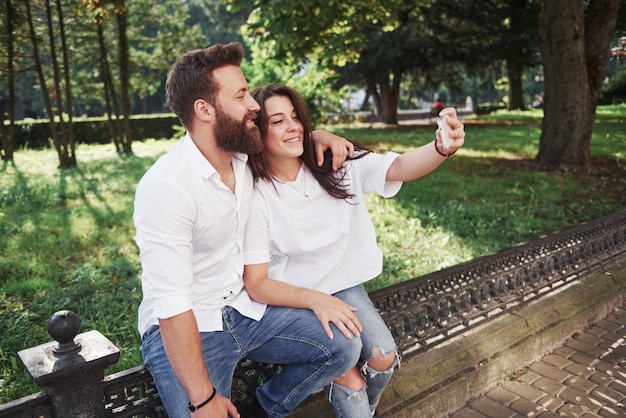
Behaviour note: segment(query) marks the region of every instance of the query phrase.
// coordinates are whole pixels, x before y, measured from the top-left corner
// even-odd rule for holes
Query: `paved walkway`
[[[583,331],[574,334],[560,347],[536,362],[520,368],[511,379],[503,382],[479,398],[469,401],[465,407],[449,415],[455,418],[482,418],[536,417],[540,418],[559,417],[626,417],[626,305],[620,309],[616,309],[603,320]]]

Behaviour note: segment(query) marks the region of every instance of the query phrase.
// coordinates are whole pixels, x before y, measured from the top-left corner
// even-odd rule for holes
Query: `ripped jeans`
[[[330,340],[311,310],[269,306],[260,321],[245,317],[232,307],[227,306],[222,309],[224,331],[200,332],[205,364],[213,385],[221,396],[230,397],[233,375],[237,364],[244,357],[263,363],[284,364],[283,370],[257,389],[256,398],[270,417],[283,417],[292,411],[313,392],[323,387],[351,368],[357,360],[361,345],[359,338],[346,339],[337,328],[332,328],[336,338]],[[174,418],[191,417],[187,405],[189,398],[173,369],[164,348],[159,327],[154,325],[143,334],[142,354],[146,367],[153,376],[168,416]]]
[[[371,301],[367,292],[362,285],[358,285],[333,294],[348,304],[357,308],[356,314],[363,328],[361,338],[363,346],[357,366],[360,370],[366,384],[366,388],[359,391],[334,383],[325,388],[328,398],[332,405],[337,418],[362,418],[371,417],[378,404],[384,390],[391,379],[395,366],[399,364],[400,359],[397,354],[394,362],[387,370],[381,371],[371,368],[367,363],[373,356],[374,351],[378,352],[381,357],[391,353],[398,353],[392,334]]]

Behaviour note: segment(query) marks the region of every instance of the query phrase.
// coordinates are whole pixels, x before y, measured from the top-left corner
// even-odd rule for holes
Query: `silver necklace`
[[[307,175],[306,170],[303,166],[301,175],[302,179],[302,188],[299,187],[298,177],[297,175],[296,180],[292,181],[285,181],[281,180],[274,176],[273,175],[274,180],[281,184],[286,185],[296,190],[303,195],[308,198],[309,196],[306,185],[306,179]]]

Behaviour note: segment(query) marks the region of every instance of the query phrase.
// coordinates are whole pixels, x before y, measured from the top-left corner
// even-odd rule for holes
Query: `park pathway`
[[[497,418],[530,417],[544,418],[559,417],[626,417],[626,304],[615,309],[605,318],[581,332],[576,333],[561,346],[548,355],[529,365],[522,365],[511,379],[503,382],[491,389],[479,398],[469,401],[465,407],[450,415],[455,418]]]

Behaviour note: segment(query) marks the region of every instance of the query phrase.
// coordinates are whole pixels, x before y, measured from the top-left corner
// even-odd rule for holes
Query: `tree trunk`
[[[610,38],[615,26],[620,0],[591,0],[586,11],[583,0],[544,0],[540,3],[539,32],[541,52],[543,60],[545,83],[544,116],[538,154],[536,160],[542,166],[549,169],[566,169],[574,171],[588,171],[592,170],[590,154],[591,140],[599,92],[609,50]]]
[[[116,14],[118,25],[118,43],[120,75],[120,87],[122,110],[124,117],[123,122],[124,134],[124,138],[122,142],[122,154],[132,154],[132,144],[133,136],[130,121],[130,102],[129,98],[130,90],[129,50],[127,35],[127,11],[122,0],[121,7]]]
[[[4,123],[4,116],[0,120],[0,160],[5,161],[13,161],[13,152],[11,149],[11,145],[9,140],[9,136],[8,127]]]
[[[383,122],[390,124],[398,124],[398,113],[400,89],[400,84],[402,76],[401,70],[396,72],[392,72],[393,79],[389,81],[389,72],[386,72],[384,79],[386,80],[385,86],[388,86],[388,93],[384,99],[383,105],[385,106],[385,110],[383,113]]]
[[[596,0],[590,2],[588,6],[585,22],[586,44],[585,42],[586,64],[589,79],[591,100],[594,105],[593,118],[595,122],[595,110],[601,91],[607,64],[610,44],[617,21],[618,11],[620,7],[620,0]],[[626,4],[622,0],[622,5]]]
[[[368,88],[366,91],[366,93],[364,98],[359,108],[359,111],[365,111],[369,109],[370,107],[369,98],[370,100],[370,92]]]
[[[507,62],[507,68],[509,83],[509,103],[508,110],[524,110],[525,108],[523,94],[523,90],[522,77],[523,69],[519,67],[513,63]]]
[[[365,74],[365,78],[367,86],[367,90],[370,97],[372,97],[373,103],[372,113],[378,120],[381,107],[382,109],[381,97],[378,91],[375,79],[372,74]]]
[[[507,36],[511,42],[505,53],[506,63],[506,68],[509,81],[509,101],[508,110],[521,110],[525,109],[523,92],[523,75],[524,69],[527,64],[527,55],[524,51],[528,49],[527,41],[524,33],[529,31],[529,17],[532,13],[527,0],[508,0],[509,28]]]
[[[59,157],[60,167],[63,169],[71,168],[76,166],[76,159],[74,153],[74,146],[71,140],[70,134],[71,126],[70,128],[71,120],[67,124],[64,115],[63,95],[61,87],[61,78],[58,59],[56,51],[56,46],[53,23],[52,10],[50,4],[50,0],[46,0],[45,3],[51,62],[53,73],[53,83],[56,106],[59,120],[58,124],[60,132],[55,141],[55,146]],[[53,113],[49,123],[52,128],[56,124]],[[62,40],[62,54],[64,54],[63,48],[66,48]],[[58,24],[61,29],[63,22],[59,20]],[[57,7],[60,7],[59,0],[56,0]],[[71,109],[67,109],[67,113],[71,113]],[[69,68],[65,68],[64,71],[69,71]]]
[[[77,165],[75,150],[75,136],[73,122],[73,111],[71,87],[70,74],[70,68],[68,54],[68,48],[66,39],[61,0],[56,0],[59,30],[61,42],[61,53],[62,53],[65,94],[66,112],[68,116],[67,129],[67,144],[68,146],[66,156],[66,168],[73,167]]]
[[[385,69],[380,69],[374,74],[366,74],[365,77],[367,81],[368,91],[371,96],[374,100],[374,112],[378,120],[387,124],[398,124],[398,108],[400,85],[401,75],[395,73],[392,81],[390,71]]]
[[[14,49],[15,48],[13,22],[14,22],[13,9],[13,5],[11,0],[5,0],[6,16],[5,26],[6,30],[7,47],[6,68],[7,76],[6,80],[8,91],[8,114],[9,126],[4,125],[4,117],[0,118],[0,133],[2,144],[2,150],[0,154],[1,159],[5,161],[13,161],[13,157],[15,145],[15,94]]]
[[[61,91],[61,85],[59,72],[59,65],[56,50],[56,45],[54,33],[52,13],[50,5],[50,0],[46,0],[45,5],[47,21],[48,38],[50,51],[50,57],[53,76],[52,84],[56,110],[59,120],[59,132],[61,140],[59,147],[64,155],[67,152],[65,139],[67,136],[63,114],[63,97]],[[55,120],[52,118],[51,123]]]
[[[123,137],[122,130],[120,125],[119,110],[117,103],[117,96],[115,87],[111,73],[108,57],[108,53],[105,42],[102,23],[96,25],[101,61],[101,73],[104,89],[105,104],[109,134],[113,141],[118,154],[122,153],[123,149],[122,139]],[[114,119],[113,115],[117,116]]]
[[[41,58],[38,46],[38,40],[34,29],[34,25],[29,0],[24,0],[27,16],[27,21],[29,29],[29,35],[33,49],[33,57],[43,99],[48,117],[50,121],[49,125],[53,141],[60,157],[59,150],[61,146],[61,142],[54,121],[54,114],[51,103],[49,93],[45,79],[41,62]],[[60,161],[62,165],[64,161]]]

